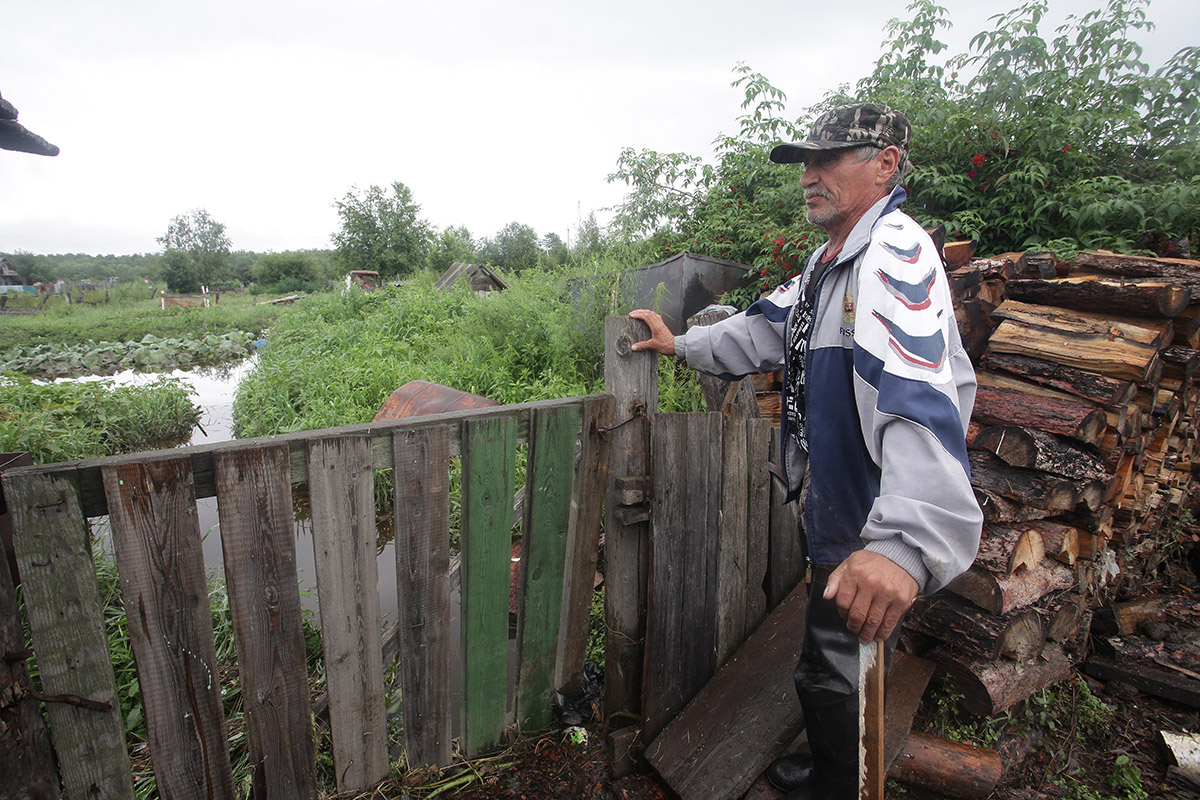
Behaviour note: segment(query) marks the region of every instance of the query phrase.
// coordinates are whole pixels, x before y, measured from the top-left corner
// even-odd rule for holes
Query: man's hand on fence
[[[645,309],[639,309],[631,312],[629,316],[644,322],[649,326],[651,333],[651,338],[640,342],[632,343],[631,350],[638,351],[649,349],[662,354],[671,356],[675,355],[674,336],[664,323],[662,318],[658,313]]]
[[[866,550],[860,550],[853,553],[834,570],[829,579],[824,594],[825,599],[836,597],[837,606],[850,631],[858,635],[861,642],[882,641],[890,636],[903,615],[912,604],[919,591],[918,584],[907,571],[886,557]]]

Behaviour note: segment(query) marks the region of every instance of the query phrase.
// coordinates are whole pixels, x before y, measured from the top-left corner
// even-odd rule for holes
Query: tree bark
[[[1074,673],[1074,665],[1058,643],[1048,643],[1039,658],[1023,663],[1006,660],[990,660],[968,657],[945,648],[936,649],[932,657],[945,667],[964,696],[962,705],[971,713],[986,715],[1001,713],[1043,689],[1069,679]]]
[[[1155,258],[1140,256],[1122,255],[1103,250],[1079,253],[1075,261],[1076,265],[1131,278],[1155,277],[1167,279],[1176,284],[1189,287],[1194,291],[1200,290],[1200,261],[1187,259]]]
[[[996,426],[979,431],[972,444],[977,448],[991,451],[1010,466],[1040,470],[1080,481],[1108,481],[1111,477],[1104,469],[1099,459],[1077,446],[1063,439],[1039,429],[1013,426]]]
[[[1021,377],[1028,381],[1080,397],[1106,407],[1123,405],[1132,399],[1137,386],[1133,381],[1115,379],[1086,370],[1031,356],[989,352],[982,357],[982,365],[986,370],[1000,371]]]
[[[977,389],[973,418],[986,425],[1016,426],[1035,429],[1068,437],[1087,444],[1095,445],[1100,441],[1107,419],[1103,411],[1085,402],[1042,397],[1026,392],[981,385]]]
[[[975,566],[952,581],[947,589],[991,613],[1001,615],[1029,606],[1051,592],[1069,588],[1076,582],[1071,569],[1047,558],[1036,569],[1024,570],[1008,575],[996,575],[979,566]]]
[[[1001,779],[1002,765],[999,754],[993,750],[940,738],[913,731],[887,776],[909,785],[928,790],[941,795],[968,800],[981,800],[992,794]]]
[[[972,449],[968,453],[971,469],[971,482],[977,493],[987,497],[1006,498],[1036,509],[1059,512],[1074,508],[1079,498],[1079,494],[1074,484],[1069,480],[1041,471],[1011,467],[986,450]]]
[[[1030,279],[1010,280],[1007,285],[1008,295],[1017,300],[1088,311],[1098,310],[1122,315],[1129,314],[1150,317],[1171,317],[1181,312],[1190,302],[1192,291],[1189,287],[1158,281],[1142,281],[1135,283],[1105,280],[1098,277],[1083,276],[1048,280]]]
[[[943,592],[930,597],[920,598],[905,618],[904,625],[912,630],[935,639],[949,646],[991,660],[1004,657],[1020,661],[1026,661],[1037,656],[1044,646],[1045,638],[1041,617],[1031,609],[1020,610],[1003,616],[991,614],[952,594]]]

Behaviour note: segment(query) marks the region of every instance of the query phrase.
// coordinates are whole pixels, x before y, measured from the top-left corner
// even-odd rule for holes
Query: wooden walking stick
[[[860,800],[883,800],[885,777],[884,750],[884,692],[885,658],[884,643],[882,641],[860,646],[860,714]]]

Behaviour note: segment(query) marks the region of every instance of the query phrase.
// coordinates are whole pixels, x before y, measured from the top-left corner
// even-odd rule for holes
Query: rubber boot
[[[805,636],[801,657],[793,675],[804,716],[812,758],[812,775],[808,782],[787,795],[788,800],[803,800],[810,797],[825,800],[857,800],[859,777],[859,706],[858,687],[860,646],[857,637],[847,629],[834,600],[824,600],[823,594],[831,569],[817,567],[810,587]]]

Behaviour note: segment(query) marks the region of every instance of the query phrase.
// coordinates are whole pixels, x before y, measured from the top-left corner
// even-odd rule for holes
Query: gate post
[[[632,352],[631,344],[650,337],[646,324],[627,317],[608,317],[605,322],[605,390],[614,397],[613,416],[610,431],[610,478],[606,494],[605,551],[605,611],[607,631],[605,645],[605,715],[614,729],[641,717],[641,696],[649,554],[649,429],[658,404],[658,373],[657,354],[651,351]]]

